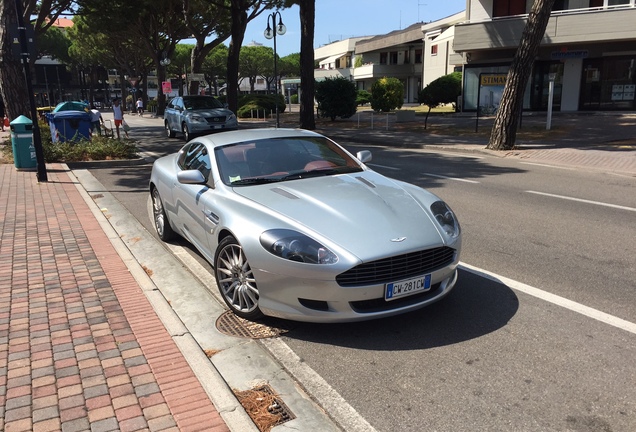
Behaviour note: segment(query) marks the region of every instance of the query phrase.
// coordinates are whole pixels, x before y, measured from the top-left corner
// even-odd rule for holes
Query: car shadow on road
[[[389,351],[425,349],[454,344],[483,336],[503,328],[515,315],[519,307],[519,302],[515,292],[505,285],[464,270],[460,270],[458,283],[452,292],[443,300],[414,312],[383,319],[343,324],[325,324],[295,323],[284,337],[316,343],[333,345],[365,350]]]

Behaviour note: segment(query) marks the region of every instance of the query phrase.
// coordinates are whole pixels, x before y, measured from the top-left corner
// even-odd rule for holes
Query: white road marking
[[[564,308],[604,323],[631,333],[636,334],[636,324],[581,304],[565,298],[519,282],[496,274],[461,262],[459,267],[464,270],[468,271],[479,276],[505,285],[512,289],[529,295]]]
[[[473,184],[477,184],[481,183],[478,181],[471,180],[453,177],[444,176],[430,173],[423,173],[421,174],[426,175],[432,177],[440,178],[457,181],[469,183]]]
[[[573,201],[596,205],[624,210],[636,212],[636,208],[629,207],[612,204],[583,199],[565,196],[534,191],[525,191],[528,193],[534,194],[556,198]]]

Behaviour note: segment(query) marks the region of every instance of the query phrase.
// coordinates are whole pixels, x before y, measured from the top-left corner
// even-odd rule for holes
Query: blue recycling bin
[[[30,119],[23,115],[22,115],[10,122],[11,140],[14,160],[14,164],[17,169],[31,169],[37,167],[37,162],[35,149],[33,141],[33,123]]]
[[[46,115],[50,127],[52,140],[54,142],[79,141],[82,139],[90,139],[91,122],[91,118],[90,114],[84,111],[78,111],[70,110],[68,111],[60,111],[52,113]]]

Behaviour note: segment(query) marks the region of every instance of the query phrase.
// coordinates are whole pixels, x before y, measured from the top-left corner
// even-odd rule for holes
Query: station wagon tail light
[[[460,226],[458,221],[453,212],[450,208],[445,202],[441,201],[437,201],[432,204],[430,208],[436,220],[444,232],[451,237],[455,238],[459,235],[460,231]]]
[[[260,240],[261,245],[269,252],[279,257],[293,261],[301,262],[311,264],[334,264],[338,261],[338,257],[327,248],[304,234],[292,230],[282,229],[267,230],[261,235]]]

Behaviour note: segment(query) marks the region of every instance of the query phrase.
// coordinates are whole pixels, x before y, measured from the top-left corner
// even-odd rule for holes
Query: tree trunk
[[[12,53],[10,33],[9,35],[9,29],[18,27],[17,23],[16,6],[14,0],[0,0],[0,44],[2,55],[2,60],[0,63],[0,93],[4,102],[6,114],[11,121],[21,115],[31,118],[31,114],[29,98],[22,62],[19,57],[14,57]],[[38,119],[30,119],[35,122]]]
[[[231,41],[229,47],[227,70],[227,103],[230,110],[236,113],[238,109],[238,91],[239,87],[238,83],[239,75],[239,57],[247,23],[247,11],[243,8],[240,0],[231,0],[231,16],[232,20],[231,27]]]
[[[300,0],[301,43],[300,60],[301,77],[300,114],[300,127],[311,130],[315,129],[314,104],[314,47],[315,7],[315,0]]]
[[[519,118],[523,105],[524,92],[531,73],[533,64],[546,29],[555,0],[535,0],[531,10],[517,50],[508,73],[506,83],[492,129],[488,149],[497,150],[509,150],[514,148]]]

